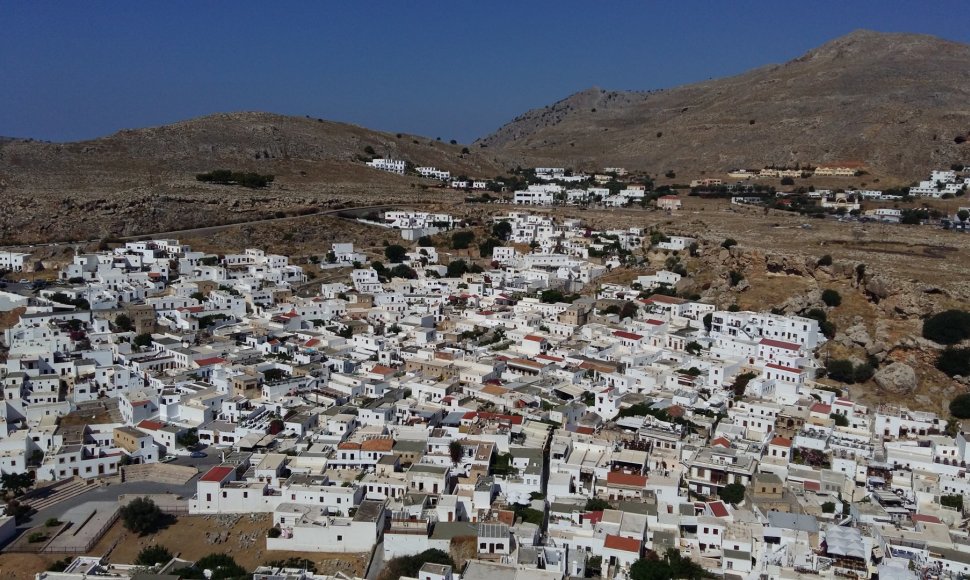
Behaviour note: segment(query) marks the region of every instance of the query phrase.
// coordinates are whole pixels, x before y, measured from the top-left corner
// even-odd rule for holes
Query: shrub
[[[950,495],[941,495],[940,502],[942,506],[948,507],[962,511],[963,507],[963,498],[962,494],[954,494]]]
[[[148,546],[141,550],[137,556],[135,564],[143,566],[152,566],[169,562],[173,556],[169,550],[163,546],[157,545]]]
[[[836,507],[834,502],[828,501],[822,504],[821,507],[822,512],[827,514],[834,513]]]
[[[280,537],[282,533],[279,527],[270,527],[267,533],[268,538],[276,538]]]
[[[45,526],[48,527],[55,527],[59,526],[63,523],[62,522],[56,518],[48,518],[45,522]]]
[[[840,305],[842,301],[841,296],[839,292],[833,289],[827,289],[822,292],[821,297],[822,301],[829,307],[836,307]]]
[[[417,245],[420,247],[433,247],[434,245],[430,236],[421,236],[417,241]]]
[[[849,422],[846,416],[836,413],[830,414],[830,418],[833,419],[835,425],[841,427],[849,427]]]
[[[949,405],[949,410],[952,416],[958,419],[965,419],[970,418],[970,393],[965,393],[959,395],[952,399]]]
[[[28,541],[31,543],[36,543],[41,542],[47,539],[49,537],[45,533],[37,531],[39,532],[33,532],[28,535]]]
[[[923,337],[939,343],[948,345],[957,343],[970,337],[970,312],[955,310],[948,310],[928,317],[924,320],[922,333]]]
[[[957,348],[949,347],[940,353],[937,359],[936,364],[937,369],[952,377],[957,376],[966,376],[970,375],[970,348]]]
[[[585,511],[602,511],[608,509],[613,509],[613,507],[610,503],[605,500],[598,498],[589,498],[585,505]]]
[[[737,245],[737,241],[732,238],[727,238],[721,243],[721,247],[727,249]]]
[[[732,287],[736,286],[744,279],[744,275],[740,272],[735,270],[729,271],[730,284]]]
[[[211,570],[211,575],[208,580],[225,580],[252,576],[230,556],[224,553],[210,554],[198,560],[192,568],[188,569],[183,569],[179,571],[183,578],[192,579],[203,579],[207,578],[204,573],[205,570]]]
[[[124,525],[129,531],[143,535],[156,531],[160,526],[164,517],[161,511],[158,507],[151,499],[144,497],[140,497],[134,499],[126,505],[120,509],[120,514],[123,521]]]
[[[836,359],[830,360],[826,367],[827,376],[834,380],[845,383],[850,383],[854,382],[854,366],[851,361],[844,359]]]
[[[818,259],[817,266],[829,266],[833,264],[833,259],[831,255],[827,254]]]

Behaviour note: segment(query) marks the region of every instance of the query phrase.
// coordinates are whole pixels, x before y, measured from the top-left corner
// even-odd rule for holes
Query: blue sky
[[[0,0],[0,135],[65,141],[97,137],[122,129],[162,124],[216,112],[254,110],[328,118],[392,132],[407,132],[468,142],[493,130],[528,109],[545,105],[593,85],[611,89],[655,89],[734,74],[761,65],[785,61],[857,28],[930,34],[970,43],[965,2],[942,0],[905,2],[892,0],[788,3],[783,1],[543,2],[488,0],[476,2],[407,2],[403,1],[265,2],[64,2]]]

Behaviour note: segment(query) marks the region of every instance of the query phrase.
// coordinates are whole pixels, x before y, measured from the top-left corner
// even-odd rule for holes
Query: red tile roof
[[[602,520],[604,511],[593,511],[582,514],[582,520],[588,521],[594,525]]]
[[[605,548],[640,554],[641,543],[638,539],[629,538],[607,534],[604,545]]]
[[[535,357],[539,359],[547,360],[555,362],[562,362],[566,359],[559,357],[557,357],[545,354],[540,354]]]
[[[792,443],[791,439],[779,436],[775,436],[770,442],[770,446],[771,445],[786,447],[791,447]]]
[[[370,371],[371,373],[383,375],[393,374],[396,370],[392,368],[384,365],[375,365]]]
[[[730,441],[724,437],[718,437],[711,441],[711,447],[715,446],[730,447]]]
[[[613,335],[622,339],[639,340],[643,338],[642,335],[624,331],[614,331]]]
[[[821,489],[820,483],[816,481],[803,481],[803,487],[805,490],[817,492]]]
[[[782,365],[774,363],[770,363],[766,365],[769,368],[798,374],[801,373],[801,369],[796,368]]]
[[[815,413],[819,413],[828,415],[831,414],[831,406],[826,404],[816,403],[811,408],[811,412]]]
[[[212,468],[204,475],[200,479],[200,481],[207,482],[221,482],[226,479],[229,475],[235,471],[235,468],[226,466],[217,466]]]
[[[541,342],[545,340],[545,338],[541,336],[535,335],[525,335],[524,340],[532,341],[537,342]]]
[[[788,342],[769,339],[762,339],[759,344],[774,347],[798,351],[801,347],[797,344]]]
[[[156,421],[152,421],[147,419],[143,420],[136,425],[139,428],[150,430],[158,430],[162,428],[164,424]]]
[[[642,475],[611,471],[607,475],[607,483],[613,485],[629,486],[632,487],[643,488],[647,482],[647,477]]]
[[[916,522],[931,523],[942,523],[938,517],[930,515],[920,514],[913,514],[911,517],[912,521]]]
[[[200,366],[206,366],[225,363],[225,359],[218,357],[210,357],[196,360],[195,363]]]
[[[710,508],[711,512],[714,516],[719,518],[728,517],[730,514],[730,512],[722,501],[715,501],[708,504]]]

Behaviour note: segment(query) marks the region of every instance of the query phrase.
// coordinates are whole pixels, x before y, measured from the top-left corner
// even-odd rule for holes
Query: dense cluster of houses
[[[602,284],[594,295],[558,300],[598,279],[611,265],[590,260],[591,252],[640,247],[651,237],[638,229],[592,232],[580,222],[516,212],[495,218],[510,223],[509,246],[495,248],[490,267],[451,277],[433,247],[415,248],[404,260],[418,275],[405,280],[361,265],[346,282],[322,283],[316,296],[303,299],[292,290],[307,277],[285,257],[254,250],[220,256],[196,252],[172,239],[132,242],[111,251],[79,256],[59,274],[64,283],[39,294],[2,338],[9,351],[1,370],[0,473],[35,469],[38,479],[95,478],[116,473],[122,464],[160,462],[197,440],[222,459],[198,478],[188,509],[193,514],[271,513],[265,550],[383,553],[383,560],[470,543],[472,560],[461,570],[428,563],[420,578],[565,578],[592,573],[626,579],[635,561],[674,549],[711,573],[723,578],[908,578],[970,575],[970,541],[963,527],[963,498],[969,491],[967,437],[935,414],[890,407],[867,408],[817,380],[820,367],[814,352],[825,340],[815,319],[760,312],[728,311],[652,290],[675,287],[681,275],[663,270],[626,283]],[[388,211],[386,222],[408,224],[442,221],[441,216]],[[331,575],[262,569],[254,577],[312,579]],[[670,253],[696,250],[690,237],[668,237],[659,243]],[[333,244],[334,259],[361,258],[350,244]]]

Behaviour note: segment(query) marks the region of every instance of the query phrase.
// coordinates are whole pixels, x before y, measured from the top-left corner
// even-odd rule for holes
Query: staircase
[[[88,481],[80,478],[73,478],[62,484],[57,484],[41,490],[37,490],[36,495],[24,499],[22,503],[38,511],[57,504],[61,502],[84,493],[90,489],[97,487],[95,482],[88,483]]]

